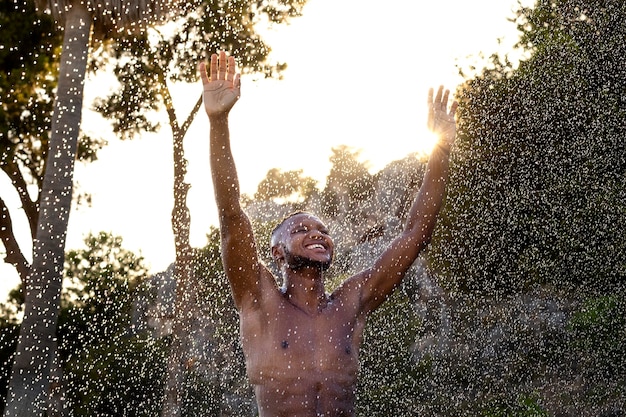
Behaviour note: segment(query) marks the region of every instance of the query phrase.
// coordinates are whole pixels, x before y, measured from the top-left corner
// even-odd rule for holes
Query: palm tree
[[[81,119],[84,80],[89,49],[90,36],[105,38],[123,28],[140,29],[147,24],[168,15],[168,6],[175,10],[173,3],[166,0],[114,0],[102,2],[91,0],[61,0],[57,2],[40,0],[39,8],[43,10],[47,6],[59,24],[64,26],[63,47],[59,71],[59,79],[54,109],[46,171],[42,185],[39,219],[33,249],[33,262],[25,287],[25,310],[11,376],[4,417],[33,416],[43,416],[46,410],[50,388],[50,370],[56,350],[56,324],[58,316],[62,278],[66,234],[72,197],[73,170]]]

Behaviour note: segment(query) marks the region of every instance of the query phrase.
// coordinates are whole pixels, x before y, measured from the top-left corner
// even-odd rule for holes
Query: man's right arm
[[[223,265],[231,286],[235,303],[239,309],[249,302],[253,302],[258,298],[260,291],[259,285],[262,266],[259,261],[251,224],[240,204],[240,195],[238,177],[230,146],[228,119],[229,112],[239,97],[240,89],[239,74],[235,74],[235,63],[233,57],[227,59],[223,51],[218,58],[217,54],[211,57],[211,65],[209,75],[203,62],[199,67],[203,84],[203,93],[205,108],[210,121],[210,164],[220,225]]]

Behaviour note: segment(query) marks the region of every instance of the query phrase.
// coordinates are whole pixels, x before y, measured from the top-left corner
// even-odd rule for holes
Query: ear
[[[273,246],[272,245],[271,252],[272,256],[275,262],[279,264],[284,260],[284,252],[283,248],[281,244],[277,244]]]

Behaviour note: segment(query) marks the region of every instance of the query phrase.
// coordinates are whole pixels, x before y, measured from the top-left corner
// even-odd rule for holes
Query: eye
[[[308,231],[308,228],[304,226],[301,226],[297,227],[292,230],[292,234],[305,233]]]

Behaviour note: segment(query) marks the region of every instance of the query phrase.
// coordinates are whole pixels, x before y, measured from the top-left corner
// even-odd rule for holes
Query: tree
[[[175,416],[180,415],[184,393],[182,388],[185,372],[189,372],[188,366],[190,353],[185,346],[192,346],[185,341],[192,337],[189,333],[189,324],[197,319],[198,311],[196,295],[197,280],[193,275],[193,258],[189,238],[190,214],[185,202],[189,186],[185,181],[186,161],[184,156],[183,139],[187,129],[201,106],[200,96],[183,123],[179,122],[171,97],[168,83],[180,81],[191,82],[197,80],[197,70],[195,64],[207,58],[207,53],[225,49],[239,57],[243,72],[263,72],[267,76],[276,76],[285,66],[281,64],[268,64],[269,49],[255,32],[255,25],[265,18],[274,23],[284,23],[291,17],[299,15],[305,1],[301,0],[280,1],[276,0],[258,1],[243,0],[223,1],[205,0],[178,22],[181,29],[173,33],[167,30],[155,30],[148,36],[119,39],[114,50],[117,64],[115,71],[121,81],[119,90],[100,102],[97,108],[105,117],[115,119],[114,130],[123,137],[130,137],[143,131],[152,131],[158,129],[158,124],[152,122],[144,115],[164,105],[173,137],[174,177],[172,225],[176,250],[176,275],[177,289],[171,350],[162,416]]]
[[[31,234],[34,239],[37,221],[37,201],[30,196],[28,186],[32,180],[39,190],[43,173],[48,140],[53,91],[56,81],[56,65],[58,61],[58,48],[62,40],[54,29],[54,23],[49,16],[37,16],[33,1],[17,2],[4,1],[0,5],[0,24],[3,29],[0,35],[0,43],[4,46],[0,51],[0,100],[3,104],[0,108],[0,154],[2,171],[11,179],[29,223]],[[11,214],[4,200],[0,197],[0,235],[6,251],[5,262],[14,265],[22,281],[26,279],[30,266],[14,234]]]
[[[4,47],[0,52],[0,101],[4,104],[0,109],[0,154],[2,170],[10,179],[19,199],[31,233],[31,239],[35,238],[39,209],[39,199],[47,155],[53,106],[54,91],[57,83],[59,58],[62,35],[56,28],[53,20],[48,14],[37,14],[33,0],[4,1],[0,5],[0,20],[3,29],[0,42]],[[19,245],[13,226],[13,217],[3,198],[0,198],[0,236],[6,252],[5,261],[15,267],[22,282],[25,283],[30,267],[25,255],[26,250]],[[78,142],[77,159],[84,162],[95,161],[98,149],[104,145],[104,140],[89,137],[81,133]],[[89,201],[89,195],[79,195],[77,201]]]
[[[358,397],[357,406],[357,414],[375,416],[390,415],[399,416],[415,416],[416,406],[421,401],[425,391],[420,389],[424,379],[428,377],[427,373],[415,365],[411,349],[412,345],[415,341],[420,322],[416,316],[413,306],[404,289],[407,285],[403,284],[402,288],[394,293],[368,320],[363,345],[359,354],[361,364],[357,390]]]
[[[166,340],[153,339],[148,325],[139,314],[143,305],[150,302],[148,271],[143,258],[123,248],[121,238],[102,232],[98,234],[91,234],[85,238],[85,248],[69,251],[66,255],[64,273],[65,283],[63,291],[57,336],[59,343],[59,363],[63,370],[64,378],[56,388],[64,392],[66,407],[70,414],[75,416],[112,415],[154,416],[160,410]],[[19,324],[15,312],[20,310],[24,300],[19,291],[15,291],[1,319],[2,362],[7,366],[16,348]],[[8,379],[3,366],[2,378],[3,388]],[[4,409],[4,401],[0,409]]]
[[[327,178],[326,186],[323,191],[323,208],[324,214],[334,218],[339,213],[343,213],[352,216],[349,220],[358,222],[359,214],[354,210],[359,203],[370,197],[373,191],[374,179],[368,170],[367,163],[358,160],[360,152],[345,145],[332,148],[332,154],[330,158],[331,165],[331,170]]]
[[[540,0],[533,8],[521,8],[516,17],[521,36],[519,46],[527,56],[517,65],[502,56],[492,56],[488,66],[475,74],[459,89],[459,136],[453,152],[448,198],[429,253],[432,264],[441,274],[440,281],[456,304],[451,314],[456,332],[449,359],[442,355],[438,362],[446,388],[456,380],[468,401],[454,410],[454,416],[477,404],[488,415],[537,415],[567,413],[578,415],[608,415],[622,411],[625,395],[623,355],[617,353],[625,344],[624,324],[619,313],[626,275],[626,243],[621,232],[626,226],[626,107],[624,99],[626,88],[626,3],[619,1]],[[537,314],[533,326],[524,317]],[[452,362],[457,351],[462,359]],[[479,346],[489,340],[488,350]]]
[[[277,168],[273,168],[268,171],[265,178],[258,185],[254,198],[261,201],[276,199],[287,199],[291,197],[295,197],[299,199],[307,200],[314,193],[316,186],[315,179],[304,175],[302,170],[283,171]]]
[[[578,287],[604,292],[623,284],[626,273],[626,244],[620,233],[626,226],[626,191],[624,180],[626,173],[626,107],[623,93],[626,88],[626,43],[626,5],[620,1],[541,1],[533,8],[520,8],[517,21],[521,36],[519,46],[529,56],[516,67],[505,58],[494,56],[489,66],[460,88],[459,134],[447,204],[442,217],[442,224],[433,243],[433,260],[446,275],[448,287],[459,291],[504,294],[546,284],[565,290]]]
[[[165,364],[165,341],[153,338],[147,325],[137,317],[142,304],[148,301],[148,270],[143,258],[123,248],[121,238],[103,232],[85,237],[85,248],[69,251],[66,256],[65,269],[66,284],[62,299],[62,307],[59,322],[60,356],[65,378],[64,389],[68,408],[74,416],[120,415],[153,417],[160,411],[162,386]]]
[[[82,110],[83,86],[92,27],[97,37],[132,23],[142,24],[153,21],[165,12],[162,2],[138,2],[131,4],[70,1],[66,3],[49,3],[52,13],[64,27],[63,49],[60,57],[59,76],[51,126],[48,159],[42,185],[37,231],[33,249],[33,263],[29,272],[25,293],[25,308],[18,346],[11,377],[5,417],[24,415],[41,415],[45,411],[48,388],[51,359],[56,350],[54,338],[59,308],[65,240],[72,193],[73,168],[77,150],[77,142]]]

